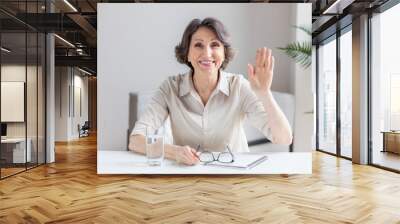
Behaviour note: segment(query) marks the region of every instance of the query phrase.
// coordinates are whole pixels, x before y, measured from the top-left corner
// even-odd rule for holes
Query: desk
[[[180,165],[170,160],[164,160],[163,166],[159,167],[152,167],[147,165],[145,156],[135,153],[126,151],[97,150],[97,173],[100,174],[312,174],[312,152],[295,152],[257,153],[257,155],[268,155],[268,160],[251,169],[239,169],[222,167],[206,166],[200,164],[193,166]],[[236,157],[248,154],[250,153],[242,153],[240,154],[235,154]]]
[[[27,143],[26,155],[25,152],[25,138],[7,138],[5,139],[1,139],[2,149],[2,158],[6,160],[6,163],[25,163],[25,159],[27,158],[27,162],[31,162],[31,139],[29,138],[27,139],[28,145]]]
[[[400,154],[400,132],[398,131],[384,131],[380,133],[383,133],[383,148],[382,152],[390,152]]]

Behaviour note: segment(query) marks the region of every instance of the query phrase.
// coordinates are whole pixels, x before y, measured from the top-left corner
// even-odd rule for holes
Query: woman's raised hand
[[[274,62],[274,58],[270,49],[264,47],[257,49],[256,55],[256,62],[254,66],[252,64],[248,64],[248,74],[249,80],[254,91],[258,93],[264,94],[270,91],[271,86],[273,77]]]
[[[179,163],[181,163],[187,165],[194,165],[198,163],[199,162],[198,153],[197,151],[189,146],[181,146],[177,148],[175,152],[175,160]]]

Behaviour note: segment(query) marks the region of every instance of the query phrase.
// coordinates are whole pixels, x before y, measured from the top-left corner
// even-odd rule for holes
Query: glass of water
[[[146,137],[146,153],[147,161],[148,165],[153,166],[161,166],[164,158],[164,137],[163,135],[155,134],[147,134]]]

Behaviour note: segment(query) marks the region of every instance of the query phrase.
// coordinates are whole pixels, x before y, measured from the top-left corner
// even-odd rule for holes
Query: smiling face
[[[218,71],[222,64],[225,58],[224,46],[222,42],[218,38],[213,31],[205,27],[200,27],[192,36],[189,49],[188,56],[188,60],[194,68],[194,73],[199,73],[218,74]]]

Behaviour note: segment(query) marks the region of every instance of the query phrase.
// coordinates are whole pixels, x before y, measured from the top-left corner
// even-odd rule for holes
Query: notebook
[[[265,155],[263,156],[255,155],[239,155],[241,156],[236,156],[235,161],[231,163],[223,163],[216,161],[211,162],[207,163],[203,163],[203,165],[212,166],[224,167],[229,168],[246,169],[250,169],[266,161],[269,158]]]

